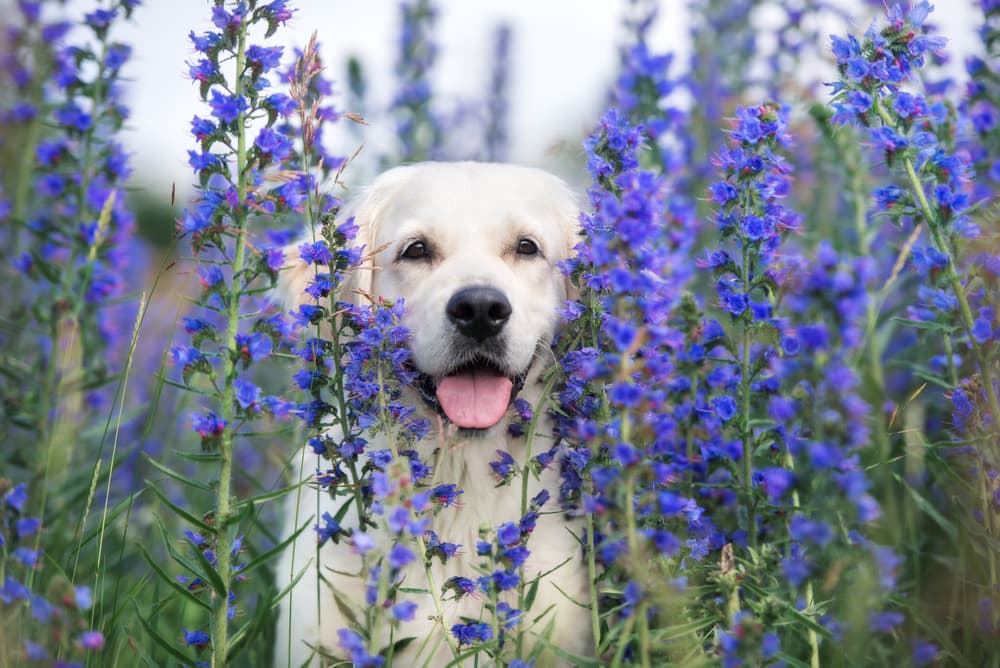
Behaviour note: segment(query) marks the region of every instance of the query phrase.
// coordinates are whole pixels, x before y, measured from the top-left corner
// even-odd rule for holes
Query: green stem
[[[994,385],[992,369],[989,365],[981,346],[972,335],[974,319],[949,247],[939,228],[938,220],[928,201],[921,182],[910,157],[903,157],[903,165],[910,182],[911,189],[917,198],[935,247],[941,253],[947,258],[945,276],[958,301],[962,323],[979,366],[982,382],[985,388],[994,423],[994,429],[1000,428],[1000,402]],[[884,124],[894,126],[893,120],[886,110],[876,101],[875,106]]]
[[[415,535],[419,558],[423,560],[426,583],[434,605],[438,622],[445,636],[453,657],[458,657],[459,650],[455,640],[449,631],[446,625],[440,592],[432,571],[430,561],[426,558],[427,552],[426,542],[421,535]],[[383,368],[380,363],[377,367],[377,379],[379,390],[380,415],[385,419],[386,431],[394,463],[399,459],[398,449],[396,445],[396,439],[393,428],[395,424],[389,413],[384,386],[384,373]]]
[[[629,474],[627,478],[625,503],[627,539],[632,563],[633,572],[637,572],[639,568],[638,560],[640,549],[638,538],[638,529],[635,514],[635,474]],[[649,626],[647,616],[647,604],[644,600],[635,607],[633,613],[638,627],[639,641],[639,663],[644,668],[650,668],[650,641]],[[625,427],[628,423],[627,418],[623,422],[623,441],[627,442],[625,435]]]
[[[807,632],[810,648],[810,664],[811,668],[820,668],[819,647],[819,639],[815,630],[811,626]],[[806,582],[806,603],[807,607],[811,607],[814,602],[814,592],[812,580],[808,579]],[[789,451],[785,448],[784,455],[784,464],[789,471],[794,471],[794,461]],[[801,508],[800,497],[797,490],[793,490],[792,495],[792,501],[793,507],[797,509]]]
[[[594,534],[595,527],[593,513],[586,513],[586,520],[587,562],[592,632],[595,650],[601,647],[600,614],[598,596],[597,575]]]
[[[981,382],[985,387],[989,408],[993,418],[993,430],[1000,430],[1000,402],[994,384],[992,369],[981,346],[972,334],[974,319],[948,243],[939,225],[939,221],[928,200],[921,181],[912,161],[909,157],[903,157],[903,164],[913,193],[916,197],[934,245],[946,258],[945,276],[958,302],[962,324],[979,367]],[[995,550],[987,549],[991,592],[996,590],[998,582],[997,556]],[[883,123],[889,126],[895,125],[892,118],[876,99],[875,106]],[[990,539],[994,537],[991,528],[990,515],[987,511],[984,515],[985,526]],[[984,494],[984,503],[989,498]]]
[[[525,434],[525,449],[523,465],[521,471],[521,517],[528,513],[528,489],[529,477],[532,473],[531,468],[531,462],[533,451],[533,444],[540,416],[548,411],[549,397],[558,374],[550,373],[549,378],[543,387],[539,404],[533,407],[533,414]],[[524,564],[519,568],[518,597],[518,608],[524,616],[525,596],[525,579]],[[519,660],[522,655],[523,633],[518,632],[516,640],[516,656]],[[493,637],[499,637],[495,632]]]
[[[859,257],[869,257],[871,253],[870,242],[870,232],[867,226],[867,207],[868,193],[861,167],[856,165],[852,180],[852,195],[854,200],[855,226],[858,243]],[[875,335],[878,315],[875,294],[866,288],[868,295],[866,311],[866,339],[872,376],[875,382],[880,395],[884,392],[884,373],[881,361],[881,355]]]
[[[748,323],[743,319],[742,326],[742,342],[740,364],[741,371],[740,388],[742,405],[741,410],[741,428],[743,471],[743,483],[747,514],[747,528],[749,543],[752,549],[757,548],[756,512],[753,494],[752,465],[752,433],[750,428],[751,408],[750,376],[751,372],[751,349],[752,337]],[[742,260],[741,277],[744,290],[749,286],[749,266],[750,256],[748,244],[745,239],[742,243]]]
[[[234,357],[239,324],[246,245],[246,212],[243,206],[247,193],[247,156],[245,111],[236,119],[237,137],[237,159],[236,163],[238,203],[233,215],[233,223],[235,230],[235,245],[232,261],[232,283],[227,311],[227,330],[224,348],[231,352],[224,356],[223,375],[224,382],[220,411],[226,425],[220,440],[220,465],[215,518],[217,570],[224,590],[213,598],[212,640],[213,644],[213,668],[222,668],[227,664],[228,642],[228,610],[231,585],[231,552],[232,546],[228,524],[230,518],[233,456],[234,381],[237,372],[238,356]],[[246,23],[242,22],[239,30],[236,63],[236,81],[234,94],[239,98],[243,93],[243,76],[246,54]]]

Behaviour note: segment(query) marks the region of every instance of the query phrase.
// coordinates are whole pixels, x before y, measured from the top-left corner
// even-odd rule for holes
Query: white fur
[[[405,300],[404,324],[411,330],[411,352],[418,369],[435,377],[456,365],[452,347],[459,336],[444,310],[451,295],[465,286],[491,286],[506,294],[513,311],[501,334],[509,370],[530,371],[520,396],[536,406],[541,390],[537,376],[551,360],[548,344],[558,323],[556,311],[566,296],[566,285],[556,265],[570,254],[576,231],[577,206],[565,185],[552,175],[530,168],[484,163],[426,163],[393,169],[381,176],[341,214],[341,220],[353,214],[359,227],[359,242],[379,251],[352,279],[349,287],[374,296]],[[336,630],[349,625],[331,590],[363,610],[365,582],[357,576],[362,564],[346,539],[318,550],[313,524],[325,512],[336,513],[340,504],[304,485],[301,495],[291,494],[286,509],[286,535],[305,524],[310,525],[284,554],[278,568],[279,589],[305,568],[304,576],[282,604],[277,632],[275,665],[301,666],[310,659],[310,644],[340,656]],[[409,399],[436,426],[419,447],[426,462],[433,466],[433,483],[454,482],[463,490],[458,508],[446,508],[433,519],[432,528],[442,540],[462,544],[462,552],[443,566],[435,559],[432,574],[436,589],[453,574],[476,578],[475,549],[480,527],[494,528],[505,521],[517,521],[521,514],[521,478],[510,486],[496,487],[489,466],[499,448],[509,451],[520,465],[528,456],[525,441],[507,436],[508,417],[482,434],[464,438],[454,428],[447,426],[415,395]],[[544,579],[531,610],[523,613],[521,626],[529,635],[550,633],[549,642],[571,653],[585,656],[591,650],[587,582],[578,544],[579,527],[556,512],[542,515],[528,544],[531,554],[525,566],[527,579],[567,562]],[[406,594],[420,606],[413,622],[404,623],[395,638],[413,635],[418,639],[393,658],[396,666],[446,666],[452,659],[429,596]],[[281,290],[289,307],[310,299],[303,294],[314,269],[301,263],[285,272]],[[469,597],[444,603],[445,628],[461,621],[463,615],[479,619],[483,600]],[[419,236],[433,246],[434,259],[429,262],[397,261],[402,248]],[[528,482],[529,499],[546,487],[553,497],[544,510],[557,509],[558,474],[551,470]],[[296,457],[295,466],[307,478],[322,464],[315,455],[302,453]],[[406,586],[427,587],[421,559],[405,574]],[[516,254],[519,239],[535,240],[542,254],[533,257]],[[533,455],[549,448],[551,437],[544,422],[532,447]],[[556,655],[546,651],[535,665],[562,665]],[[346,528],[358,524],[353,512],[341,522]],[[385,546],[390,538],[375,528],[376,539]],[[426,637],[431,639],[423,654],[415,656]],[[387,444],[375,442],[369,448],[385,448]]]

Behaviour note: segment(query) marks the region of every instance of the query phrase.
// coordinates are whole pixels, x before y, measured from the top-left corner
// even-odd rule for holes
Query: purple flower
[[[220,119],[223,123],[231,123],[235,121],[250,108],[247,101],[243,96],[234,96],[225,94],[216,89],[212,89],[209,101],[213,116]]]
[[[721,395],[712,399],[711,402],[712,407],[715,412],[723,422],[727,422],[735,416],[737,411],[737,406],[735,401],[730,395]]]
[[[238,378],[233,381],[234,397],[237,403],[243,410],[248,411],[256,410],[258,403],[261,399],[262,393],[261,389],[252,383],[242,378]]]
[[[19,518],[15,524],[15,531],[18,538],[23,538],[32,535],[37,532],[41,524],[41,520],[37,518]]]
[[[767,468],[755,472],[755,477],[768,496],[772,503],[776,503],[780,501],[788,489],[793,485],[795,478],[794,474],[786,469],[782,468]]]
[[[394,618],[400,621],[412,621],[419,606],[413,601],[402,601],[395,604],[391,607],[391,612]]]
[[[265,127],[259,133],[254,142],[263,154],[267,154],[273,160],[281,161],[288,157],[292,151],[292,142],[284,135],[275,131],[273,128]]]
[[[105,646],[105,639],[103,634],[99,631],[90,630],[82,633],[78,641],[78,642],[83,649],[93,651],[100,651]]]
[[[497,538],[500,544],[504,546],[510,546],[520,541],[521,537],[521,530],[518,525],[511,522],[507,522],[498,527],[497,532]]]
[[[228,423],[210,410],[207,414],[191,414],[192,429],[200,435],[203,440],[218,438],[224,431]]]
[[[248,62],[251,66],[264,72],[271,70],[279,66],[283,52],[283,47],[265,47],[257,45],[250,45],[246,51],[246,57]]]
[[[238,334],[235,338],[236,347],[236,352],[247,362],[251,361],[258,362],[268,357],[272,353],[273,347],[273,343],[270,337],[260,332],[256,332],[248,335]]]
[[[26,600],[30,597],[30,590],[24,585],[8,575],[5,578],[3,586],[0,590],[0,600],[5,604],[9,604],[15,601]]]
[[[298,246],[299,253],[302,260],[309,264],[328,265],[333,261],[333,255],[329,247],[325,241],[321,240],[313,243],[304,243]]]
[[[470,645],[478,641],[485,642],[491,640],[493,637],[492,629],[489,624],[483,623],[470,623],[466,624],[455,624],[451,629],[452,634],[458,641],[460,645]]]
[[[338,629],[338,645],[347,652],[350,659],[354,666],[361,668],[376,668],[383,665],[384,659],[379,656],[369,654],[362,637],[355,631],[348,629]]]
[[[878,612],[869,614],[869,628],[874,632],[888,633],[892,631],[903,622],[903,615],[898,612],[890,612]]]
[[[322,517],[323,522],[323,526],[317,525],[314,528],[318,534],[319,546],[322,547],[328,540],[336,538],[342,531],[340,525],[331,514],[325,511]]]
[[[6,493],[3,499],[7,506],[11,507],[18,512],[23,512],[26,503],[28,499],[26,486],[22,482]]]
[[[207,632],[199,630],[184,630],[184,637],[185,645],[189,647],[193,646],[198,649],[201,649],[208,646],[211,640],[210,636]]]
[[[389,566],[397,570],[401,569],[412,563],[417,557],[412,550],[401,543],[395,543],[389,551],[388,558]]]
[[[932,643],[919,639],[912,639],[910,642],[911,652],[911,656],[914,668],[922,668],[932,663],[937,657],[940,651],[939,647]]]
[[[25,654],[26,658],[32,661],[43,661],[49,659],[49,654],[46,648],[29,640],[24,640]]]

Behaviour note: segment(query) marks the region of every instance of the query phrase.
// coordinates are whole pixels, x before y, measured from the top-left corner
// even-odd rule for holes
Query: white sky
[[[446,0],[442,2],[436,33],[440,48],[435,77],[436,90],[446,96],[477,97],[487,89],[492,58],[492,31],[500,19],[513,24],[512,118],[512,162],[544,165],[552,160],[546,152],[560,137],[575,142],[589,129],[601,107],[602,98],[616,67],[615,45],[621,36],[620,15],[624,0]],[[212,29],[207,0],[149,0],[133,14],[133,21],[115,34],[135,47],[128,72],[132,80],[127,102],[133,110],[125,140],[131,149],[137,181],[147,188],[160,188],[167,194],[174,180],[180,195],[194,179],[187,163],[187,149],[195,147],[188,128],[192,115],[208,116],[198,97],[197,86],[188,79],[186,62],[194,57],[187,33]],[[278,43],[301,47],[317,29],[329,74],[338,82],[343,79],[343,64],[350,53],[360,55],[368,73],[372,104],[384,105],[391,94],[399,9],[396,0],[374,0],[364,3],[339,0],[299,0],[295,18],[274,36]],[[658,25],[665,43],[683,39],[683,25],[668,12]],[[390,128],[374,126],[364,132],[369,151]],[[350,153],[353,146],[333,146],[335,153]]]
[[[440,49],[435,80],[435,89],[446,96],[478,97],[487,89],[492,58],[492,32],[498,21],[505,20],[514,26],[511,116],[512,161],[558,169],[550,149],[559,140],[577,144],[596,120],[617,62],[616,47],[622,36],[621,16],[627,0],[439,0],[440,13],[436,34]],[[194,178],[187,164],[187,150],[195,145],[188,132],[192,115],[209,115],[200,102],[196,85],[188,79],[186,62],[195,57],[187,33],[211,29],[208,0],[148,0],[135,11],[131,24],[120,27],[116,36],[134,46],[133,60],[127,71],[132,80],[127,102],[133,110],[125,140],[133,156],[136,179],[154,197],[168,198],[172,181],[176,183],[179,197],[188,191]],[[369,78],[371,102],[383,107],[390,95],[398,20],[398,0],[297,0],[295,18],[275,35],[279,44],[303,46],[314,29],[318,31],[325,61],[334,80],[343,80],[343,64],[349,54],[361,55]],[[952,39],[949,46],[964,55],[975,19],[969,2],[940,2],[932,17]],[[665,0],[653,37],[655,47],[685,53],[687,27],[680,0]],[[393,129],[384,125],[365,129],[366,151],[376,151]],[[334,153],[351,153],[354,145],[333,146]],[[91,6],[93,2],[77,0],[76,5]]]

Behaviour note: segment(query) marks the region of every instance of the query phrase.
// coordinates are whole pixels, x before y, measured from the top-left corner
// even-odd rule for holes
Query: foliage
[[[274,521],[274,500],[329,494],[340,507],[295,530],[316,533],[318,551],[345,540],[363,557],[366,592],[326,650],[358,666],[390,665],[408,636],[418,596],[432,600],[451,656],[485,665],[532,666],[525,640],[540,632],[529,569],[535,523],[543,512],[578,519],[583,563],[590,576],[589,606],[596,656],[566,658],[579,665],[1000,665],[994,646],[1000,620],[1000,270],[996,196],[1000,175],[1000,4],[979,1],[980,44],[960,87],[939,66],[949,44],[934,29],[928,2],[888,7],[861,35],[838,29],[817,52],[814,26],[846,18],[826,2],[732,3],[692,0],[691,59],[655,48],[656,2],[629,2],[618,72],[584,149],[589,182],[575,257],[562,267],[577,294],[560,309],[564,321],[539,406],[516,401],[513,433],[529,445],[525,462],[501,451],[482,476],[522,490],[520,512],[462,546],[428,529],[431,516],[460,512],[461,488],[431,478],[415,446],[431,428],[402,397],[420,379],[410,362],[402,303],[370,299],[353,289],[367,256],[336,194],[350,162],[325,145],[334,122],[362,117],[337,110],[315,39],[292,54],[278,44],[294,11],[289,0],[212,1],[204,12],[213,29],[189,34],[195,52],[187,66],[206,111],[192,119],[189,159],[199,190],[177,219],[176,238],[188,248],[148,282],[136,269],[159,264],[132,234],[122,73],[132,48],[115,39],[120,22],[143,9],[133,0],[106,1],[79,17],[63,2],[20,1],[8,13],[0,56],[0,236],[4,242],[0,433],[5,443],[0,487],[0,665],[264,665],[289,649],[274,646],[274,609],[288,592],[275,591],[271,563],[293,542]],[[429,158],[502,157],[509,151],[513,27],[497,26],[489,88],[471,116],[435,93],[437,2],[402,2],[395,93],[383,111],[366,94],[367,69],[352,60],[348,87],[376,124],[392,124],[401,144],[384,165]],[[176,323],[151,327],[147,317],[159,280],[179,287],[177,266],[198,280]],[[293,258],[311,266],[305,304],[285,314],[268,298]],[[459,551],[477,556],[475,570],[435,583],[431,563],[447,563]],[[310,454],[318,464],[312,484],[289,484],[274,473]],[[481,616],[446,626],[439,611],[453,598],[480,602]],[[559,495],[529,497],[527,481],[545,468],[560,473]],[[828,61],[829,81],[804,81],[791,64],[809,57]],[[556,425],[556,443],[534,437],[543,419]],[[424,582],[400,581],[402,569],[423,564]],[[375,545],[373,527],[389,529],[390,545]],[[778,17],[771,41],[760,27]],[[371,450],[376,433],[391,447]]]

